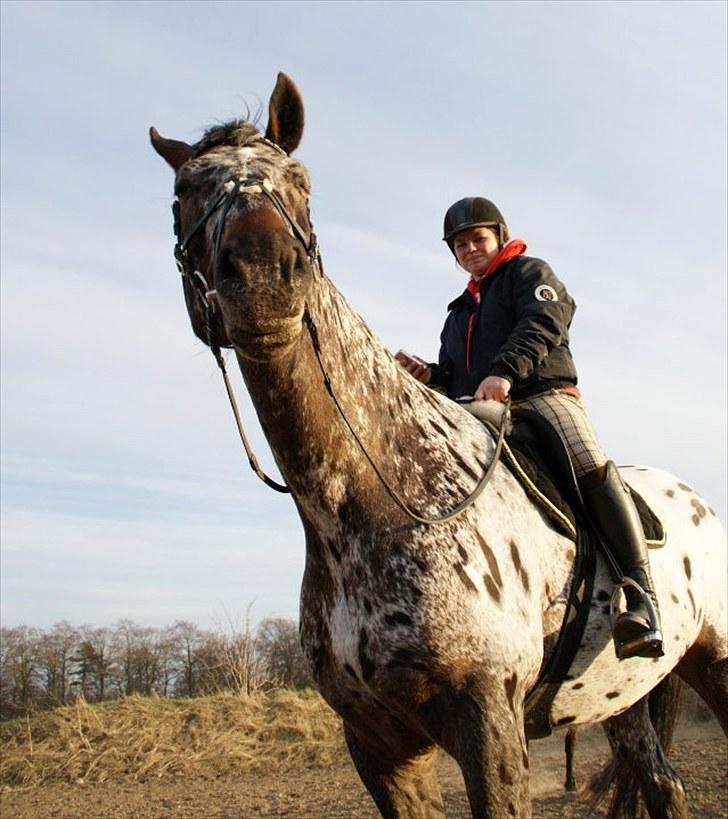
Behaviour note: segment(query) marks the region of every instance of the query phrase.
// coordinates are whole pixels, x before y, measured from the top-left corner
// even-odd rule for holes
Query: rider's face
[[[453,247],[457,261],[475,280],[481,277],[492,258],[498,253],[499,247],[498,238],[494,229],[484,226],[477,226],[457,233],[453,242]]]

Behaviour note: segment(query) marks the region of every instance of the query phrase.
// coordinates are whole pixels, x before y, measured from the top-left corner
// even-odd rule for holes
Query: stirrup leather
[[[652,658],[664,657],[663,638],[656,610],[651,598],[639,584],[630,577],[624,576],[620,582],[615,585],[610,602],[610,624],[617,658],[621,660],[636,656]],[[635,637],[621,641],[617,638],[615,628],[620,617],[631,614],[629,610],[621,613],[618,609],[619,592],[628,587],[634,589],[640,596],[649,621],[645,626],[643,631]]]

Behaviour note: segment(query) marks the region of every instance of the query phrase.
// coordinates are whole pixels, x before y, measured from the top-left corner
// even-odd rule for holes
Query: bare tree
[[[294,688],[312,687],[314,683],[301,649],[297,624],[293,620],[284,618],[267,618],[261,621],[257,629],[256,645],[267,676],[281,685]]]
[[[168,631],[168,637],[172,642],[176,666],[176,675],[174,685],[174,691],[178,696],[193,697],[198,694],[201,659],[198,654],[208,635],[190,621],[176,621]]]
[[[38,670],[43,680],[45,701],[48,705],[62,704],[66,703],[72,678],[73,663],[72,658],[80,640],[79,631],[65,620],[55,624],[51,630],[40,635],[37,644],[37,656]]]
[[[28,711],[37,704],[42,690],[38,673],[37,648],[39,633],[37,629],[21,626],[13,628],[0,628],[0,706],[3,716],[11,716]]]

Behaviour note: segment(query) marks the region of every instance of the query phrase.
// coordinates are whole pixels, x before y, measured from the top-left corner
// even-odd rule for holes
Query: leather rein
[[[244,194],[263,194],[269,199],[283,219],[291,235],[302,244],[315,271],[324,276],[323,266],[315,233],[311,230],[307,233],[290,213],[268,179],[232,178],[223,185],[223,190],[204,211],[183,239],[181,229],[179,199],[173,202],[174,230],[176,240],[174,255],[178,269],[181,274],[188,311],[192,314],[191,305],[195,300],[202,306],[204,317],[204,336],[197,334],[210,349],[220,369],[241,441],[251,468],[266,485],[280,493],[291,493],[289,485],[279,483],[266,474],[260,466],[247,438],[232,387],[221,351],[221,347],[233,348],[221,330],[222,318],[215,298],[217,294],[204,275],[191,261],[188,250],[191,241],[214,215],[219,211],[213,233],[213,271],[217,266],[225,221],[229,211],[237,197]],[[326,388],[347,428],[391,498],[413,520],[426,525],[446,522],[456,517],[475,502],[490,480],[499,460],[507,425],[507,407],[503,414],[493,457],[473,491],[461,502],[446,513],[428,518],[421,516],[414,512],[392,487],[373,460],[343,411],[321,357],[321,350],[318,329],[306,305],[303,317]],[[277,151],[279,146],[270,143]]]

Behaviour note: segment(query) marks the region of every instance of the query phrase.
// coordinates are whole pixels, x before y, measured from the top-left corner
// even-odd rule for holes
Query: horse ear
[[[192,147],[185,142],[164,138],[157,132],[156,128],[151,127],[149,132],[152,145],[155,151],[176,171],[189,159],[192,153]]]
[[[302,136],[304,124],[304,112],[302,99],[297,88],[291,79],[284,73],[280,72],[269,103],[269,120],[265,136],[269,140],[280,146],[286,153],[291,154],[299,144]]]

